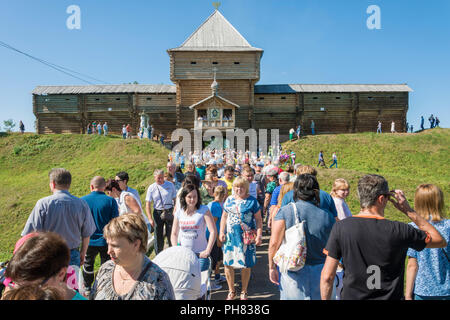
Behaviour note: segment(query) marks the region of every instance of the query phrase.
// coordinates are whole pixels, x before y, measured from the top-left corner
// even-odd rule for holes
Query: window
[[[319,98],[317,97],[313,97],[314,100],[317,100]]]
[[[368,97],[368,100],[371,101],[375,98],[372,97]]]
[[[264,100],[264,97],[259,97],[259,100]]]
[[[320,111],[325,111],[325,109],[326,108],[322,107],[321,106]]]
[[[391,98],[392,100],[396,98],[394,96],[390,96],[390,100]]]
[[[232,113],[232,109],[223,109],[223,120],[232,120],[233,118]]]
[[[235,65],[239,65],[241,63],[239,62],[234,62]]]
[[[336,97],[336,101],[337,100],[341,99],[341,97]]]
[[[173,98],[172,97],[168,97],[168,100],[173,100]]]
[[[218,65],[218,62],[217,61],[213,61],[212,64],[214,65]]]
[[[120,98],[116,98],[116,101],[120,101]]]
[[[153,99],[151,97],[147,97],[146,99],[147,101],[151,101]]]
[[[284,96],[281,97],[282,100],[286,100],[286,97]]]
[[[98,101],[101,99],[97,98],[94,100]]]
[[[191,61],[191,65],[196,65],[197,63],[195,61]]]

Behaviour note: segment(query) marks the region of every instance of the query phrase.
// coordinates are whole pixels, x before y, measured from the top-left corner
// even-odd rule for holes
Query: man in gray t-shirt
[[[71,181],[71,176],[70,172],[64,169],[54,169],[49,172],[50,182],[50,188],[53,195],[38,200],[28,219],[21,235],[24,236],[34,231],[53,232],[57,233],[65,239],[71,251],[71,256],[70,265],[83,265],[90,238],[97,228],[88,205],[85,201],[74,196],[69,193]],[[82,248],[79,250],[80,243]]]

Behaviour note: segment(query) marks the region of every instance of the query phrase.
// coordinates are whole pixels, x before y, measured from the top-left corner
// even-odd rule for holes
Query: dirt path
[[[249,300],[279,300],[279,291],[278,287],[270,282],[268,275],[268,247],[270,236],[264,231],[263,238],[263,245],[257,248],[257,260],[256,264],[252,269],[251,277],[248,288],[248,296]],[[222,285],[222,289],[213,291],[211,297],[212,300],[225,300],[228,293],[228,287],[225,281]],[[241,286],[240,285],[241,281],[240,272],[236,270],[235,275],[235,286],[237,295],[239,295]],[[221,271],[224,276],[223,267],[222,265]]]

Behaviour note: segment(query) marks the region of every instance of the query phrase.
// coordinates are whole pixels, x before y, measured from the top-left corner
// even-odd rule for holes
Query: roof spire
[[[221,4],[221,2],[213,2],[213,6],[214,6],[216,10],[218,10]]]

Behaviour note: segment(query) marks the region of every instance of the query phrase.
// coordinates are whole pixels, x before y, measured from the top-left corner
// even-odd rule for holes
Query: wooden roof
[[[264,51],[261,49],[252,47],[248,42],[234,27],[218,10],[215,10],[207,19],[191,36],[187,38],[181,46],[173,49],[169,49],[168,51],[245,51]]]
[[[40,95],[51,94],[100,94],[123,93],[158,93],[162,94],[167,93],[176,94],[176,85],[155,85],[133,84],[124,84],[122,85],[98,85],[76,86],[37,86],[32,92],[32,94]]]
[[[299,92],[310,93],[355,92],[412,92],[413,90],[406,84],[280,84],[278,85],[255,85],[255,94],[274,94],[295,93]]]

